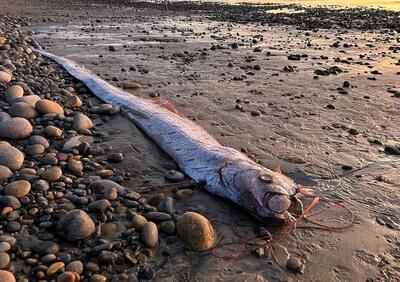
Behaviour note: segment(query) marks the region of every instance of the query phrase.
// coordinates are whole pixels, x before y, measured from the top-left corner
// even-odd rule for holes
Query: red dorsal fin
[[[160,105],[171,112],[174,113],[179,116],[184,117],[184,115],[178,111],[174,105],[169,101],[165,99],[160,98],[154,101],[154,102]]]

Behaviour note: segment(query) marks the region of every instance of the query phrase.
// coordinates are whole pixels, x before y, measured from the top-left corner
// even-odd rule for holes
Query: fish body
[[[131,121],[144,131],[159,146],[176,161],[179,166],[189,177],[198,182],[203,182],[206,190],[211,193],[228,199],[245,208],[256,217],[260,219],[271,217],[285,219],[290,215],[287,211],[293,200],[299,188],[291,179],[282,174],[268,169],[258,164],[239,151],[222,145],[197,124],[181,115],[174,113],[162,106],[151,101],[133,95],[109,84],[90,71],[71,60],[40,50],[34,50],[55,61],[63,67],[74,77],[82,82],[102,101],[121,107],[126,113]]]

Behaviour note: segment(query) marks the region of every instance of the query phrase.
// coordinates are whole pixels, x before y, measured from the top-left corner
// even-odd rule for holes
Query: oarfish
[[[179,115],[152,101],[137,97],[109,84],[90,71],[71,60],[40,50],[35,50],[41,54],[53,60],[66,69],[71,75],[85,84],[100,100],[123,108],[131,121],[144,131],[151,139],[176,161],[182,171],[195,181],[204,182],[204,187],[208,192],[228,199],[248,210],[251,214],[260,219],[272,217],[280,219],[286,219],[290,217],[288,210],[291,204],[297,200],[295,196],[299,191],[299,186],[289,177],[261,166],[239,151],[222,145],[201,127],[191,120]]]

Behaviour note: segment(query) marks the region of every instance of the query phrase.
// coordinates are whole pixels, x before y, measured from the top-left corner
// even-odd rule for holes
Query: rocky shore
[[[175,199],[161,192],[149,198],[122,185],[132,177],[129,173],[115,167],[117,163],[124,163],[125,155],[113,149],[107,142],[111,137],[97,128],[113,116],[120,115],[120,109],[97,100],[82,83],[76,81],[58,66],[31,50],[31,38],[20,31],[21,24],[27,24],[23,20],[2,15],[0,23],[0,226],[0,282],[21,281],[54,281],[63,282],[86,281],[96,282],[109,281],[131,281],[152,279],[156,272],[145,264],[152,257],[159,243],[159,235],[176,241],[176,229],[190,250],[208,250],[214,243],[215,237],[213,229],[206,218],[196,213],[186,213],[179,221],[174,208]],[[173,183],[184,181],[184,175],[176,170],[176,165],[170,161],[164,165],[170,169],[164,176]],[[175,190],[175,197],[182,200],[194,192],[190,189]]]

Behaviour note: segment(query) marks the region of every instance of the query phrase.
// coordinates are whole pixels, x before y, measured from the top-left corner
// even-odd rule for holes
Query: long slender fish
[[[111,85],[101,79],[90,71],[71,60],[40,50],[36,49],[40,54],[53,60],[62,66],[74,77],[82,82],[102,101],[121,107],[127,112],[129,119],[139,127],[176,161],[180,168],[190,177],[196,181],[205,183],[204,187],[209,192],[228,199],[245,208],[254,216],[259,219],[270,218],[287,219],[291,216],[288,210],[291,204],[297,201],[295,196],[299,191],[299,187],[293,180],[282,174],[268,169],[258,164],[239,151],[222,145],[212,137],[201,127],[192,121],[175,113],[152,101],[137,97]]]

